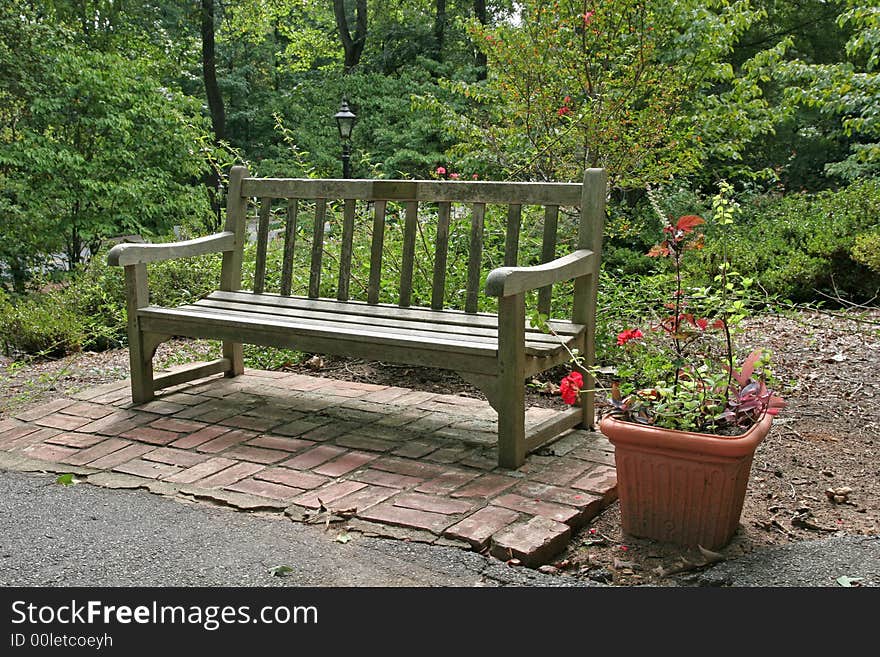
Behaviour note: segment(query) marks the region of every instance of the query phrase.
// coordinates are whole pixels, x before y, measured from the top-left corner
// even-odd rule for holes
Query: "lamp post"
[[[347,102],[347,99],[343,98],[339,111],[334,116],[342,143],[342,152],[343,178],[351,178],[351,167],[350,163],[351,151],[351,138],[356,116],[350,109]]]

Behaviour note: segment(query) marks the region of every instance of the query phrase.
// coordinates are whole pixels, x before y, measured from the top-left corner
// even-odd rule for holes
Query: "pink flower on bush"
[[[446,175],[447,171],[445,167],[441,166],[438,166],[436,170],[437,175],[441,175],[442,176]]]
[[[631,340],[643,337],[643,334],[640,329],[636,328],[637,329],[627,329],[618,334],[617,339],[617,345],[622,346]]]
[[[558,109],[557,113],[560,117],[569,115],[572,113],[571,109],[567,106],[564,105]]]
[[[592,21],[593,17],[596,13],[593,11],[588,11],[583,14],[583,21],[585,26],[590,24]]]
[[[450,178],[454,180],[458,180],[460,178],[460,174],[458,173],[451,173],[449,176]]]
[[[577,403],[579,392],[583,386],[583,376],[578,372],[570,372],[560,383],[560,394],[565,404],[572,405]]]

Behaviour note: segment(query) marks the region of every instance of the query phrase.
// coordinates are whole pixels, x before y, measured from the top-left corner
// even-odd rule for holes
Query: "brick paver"
[[[477,511],[449,528],[444,532],[445,536],[466,541],[479,551],[487,547],[492,536],[501,530],[519,519],[522,515],[510,509],[489,505]]]
[[[127,382],[116,382],[16,413],[0,422],[0,449],[50,463],[88,466],[189,487],[183,491],[221,489],[290,506],[290,517],[299,518],[294,508],[342,510],[361,520],[412,529],[463,542],[503,559],[516,558],[531,567],[546,563],[563,549],[573,533],[617,498],[613,447],[602,435],[579,430],[570,432],[540,454],[531,454],[517,473],[498,468],[494,411],[481,399],[278,372],[248,372],[239,378],[214,377],[160,392],[153,402],[133,407]],[[529,409],[531,422],[552,415],[553,409]]]

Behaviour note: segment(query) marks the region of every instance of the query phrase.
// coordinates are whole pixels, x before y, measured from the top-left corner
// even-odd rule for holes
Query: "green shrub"
[[[852,256],[855,261],[866,266],[876,273],[880,274],[880,231],[876,232],[866,233],[856,236],[852,252]]]
[[[63,289],[17,298],[13,300],[0,293],[0,311],[2,315],[0,322],[0,341],[6,354],[12,356],[24,354],[38,354],[42,356],[55,357],[81,350],[86,340],[87,327],[82,319],[66,301]]]

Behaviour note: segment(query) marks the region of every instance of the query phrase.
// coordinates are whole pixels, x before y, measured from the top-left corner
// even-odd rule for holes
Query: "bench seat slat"
[[[247,291],[239,292],[218,291],[210,294],[206,299],[275,306],[306,311],[318,311],[376,318],[408,319],[436,324],[451,324],[469,328],[480,327],[497,329],[497,315],[488,313],[467,313],[455,310],[434,311],[430,309],[417,307],[403,308],[390,304],[370,304],[353,300],[343,303],[326,299],[308,299],[301,297],[281,297],[269,294],[255,294]],[[560,335],[568,337],[580,335],[584,329],[583,325],[574,324],[563,320],[552,320],[548,322],[551,328]],[[535,329],[526,329],[530,332],[539,332]]]
[[[433,334],[439,337],[450,336],[466,341],[488,342],[494,345],[497,341],[497,328],[433,323],[401,319],[383,318],[343,314],[312,310],[304,314],[296,313],[297,321],[320,323],[324,325],[331,323],[367,329],[381,326],[383,330],[401,329],[410,334]],[[209,299],[204,299],[193,305],[196,307],[230,311],[236,313],[262,313],[272,316],[288,317],[292,315],[291,309],[277,306],[217,301]],[[553,336],[532,330],[526,333],[526,344],[542,354],[557,351],[560,347],[560,341]],[[569,336],[567,343],[572,342]]]

